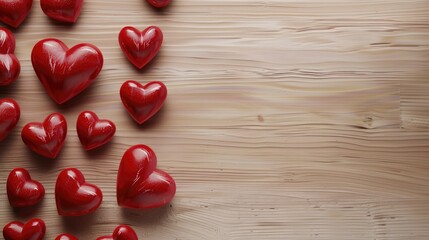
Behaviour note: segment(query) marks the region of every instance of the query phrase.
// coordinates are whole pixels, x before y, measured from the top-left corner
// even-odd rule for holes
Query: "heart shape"
[[[43,220],[37,218],[33,218],[28,221],[24,224],[22,222],[16,221],[11,222],[5,225],[3,229],[3,235],[6,240],[42,240],[45,234],[46,230],[46,226]]]
[[[74,236],[70,234],[61,234],[59,235],[54,239],[57,240],[77,240],[79,239]]]
[[[0,0],[0,21],[5,23],[11,26],[16,28],[23,22],[30,12],[33,1],[34,0]]]
[[[122,84],[120,91],[120,96],[123,103],[127,111],[131,116],[137,123],[141,124],[143,123],[154,115],[160,110],[164,103],[167,96],[167,89],[165,85],[161,82],[155,81],[147,84],[143,86],[139,83],[135,81],[127,81]]]
[[[83,111],[78,117],[76,125],[77,133],[80,141],[86,150],[94,149],[103,145],[110,141],[113,137],[115,133],[116,129],[115,125],[112,121],[106,120],[100,120],[94,112],[90,111]]]
[[[7,193],[9,202],[12,207],[26,207],[35,205],[43,199],[45,192],[43,185],[39,182],[31,179],[29,172],[23,168],[14,168],[10,173],[7,179]]]
[[[21,69],[19,60],[16,57],[14,53],[15,49],[15,39],[12,33],[8,29],[0,27],[0,86],[6,86],[10,84],[15,81],[18,77],[20,73],[20,69]]]
[[[119,44],[122,50],[131,63],[135,65],[137,68],[141,69],[147,64],[156,56],[160,49],[163,41],[163,34],[160,28],[155,26],[151,26],[142,31],[130,26],[122,28],[119,34],[118,41],[119,39]]]
[[[58,176],[56,183],[55,190],[55,197],[57,210],[59,215],[66,216],[80,216],[88,214],[96,210],[100,205],[102,201],[103,196],[101,190],[96,186],[92,184],[87,183],[82,173],[78,169],[74,168],[69,168],[63,170]]]
[[[5,99],[0,99],[0,141],[1,141],[6,138],[6,137],[12,130],[17,124],[20,118],[20,108],[17,102],[14,100],[10,98],[3,98]]]
[[[84,43],[75,46],[69,49],[64,43],[56,39],[45,39],[38,42],[33,48],[31,56],[32,64],[37,76],[51,98],[52,98],[59,104],[64,103],[79,94],[93,82],[101,70],[103,65],[103,57],[101,51],[93,45]]]
[[[127,150],[123,156],[119,167],[117,179],[117,201],[119,206],[129,208],[137,208],[142,209],[159,207],[168,204],[174,197],[176,190],[176,185],[174,179],[167,173],[156,168],[157,162],[157,158],[154,151],[146,145],[135,145]]]
[[[76,22],[80,14],[83,3],[83,0],[66,0],[68,1],[60,0],[40,0],[40,4],[43,11],[47,16],[55,20],[63,22],[74,23]]]
[[[46,117],[43,123],[37,122],[33,122],[29,123],[23,127],[21,134],[22,139],[25,144],[34,152],[42,156],[53,159],[57,157],[64,143],[67,133],[67,125],[66,120],[63,115],[58,113],[54,113]]]
[[[134,230],[129,226],[125,225],[118,225],[120,226],[116,227],[112,235],[110,236],[105,236],[99,237],[95,240],[138,240],[138,237]]]
[[[147,0],[147,2],[151,4],[153,6],[158,8],[165,7],[172,1],[170,0]]]

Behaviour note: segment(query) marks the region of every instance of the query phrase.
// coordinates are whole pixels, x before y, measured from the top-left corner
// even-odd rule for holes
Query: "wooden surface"
[[[94,239],[98,236],[111,233],[116,225],[123,223],[133,225],[140,237],[148,240],[179,239],[256,239],[429,239],[429,0],[266,0],[174,0],[171,6],[163,11],[155,11],[142,0],[112,1],[86,0],[79,22],[72,26],[65,26],[49,20],[41,11],[39,1],[35,0],[30,17],[15,33],[17,40],[17,55],[22,65],[21,77],[13,86],[0,90],[0,97],[14,97],[22,106],[22,117],[16,129],[0,146],[0,226],[14,219],[44,218],[48,227],[46,239],[52,239],[61,232],[73,233],[82,239]],[[99,46],[105,57],[105,65],[98,79],[81,95],[65,106],[58,106],[46,95],[31,66],[30,53],[33,45],[39,40],[48,37],[59,38],[70,46],[85,41]],[[132,211],[120,209],[116,203],[116,172],[123,153],[128,147],[142,143],[150,146],[158,153],[159,167],[170,172],[177,182],[177,194],[171,206],[149,211]],[[77,219],[62,218],[56,214],[53,190],[57,174],[65,167],[77,167],[84,173],[88,181],[100,185],[105,197],[101,206],[94,214]],[[43,160],[28,151],[20,139],[20,129],[29,121],[40,121],[54,110],[63,113],[69,122],[68,138],[60,156],[56,161]],[[121,84],[128,79],[141,81],[160,80],[166,83],[169,93],[166,105],[154,119],[141,127],[137,126],[125,112],[118,94]],[[159,56],[142,71],[138,71],[126,60],[117,43],[117,33],[128,24],[142,29],[152,24],[163,28],[165,41]],[[5,193],[6,176],[13,167],[27,167],[35,179],[39,179],[47,189],[45,200],[34,212],[15,212],[9,207]],[[118,130],[113,142],[100,150],[87,153],[80,146],[75,129],[76,116],[83,110],[94,110],[101,118],[108,118],[116,122]]]

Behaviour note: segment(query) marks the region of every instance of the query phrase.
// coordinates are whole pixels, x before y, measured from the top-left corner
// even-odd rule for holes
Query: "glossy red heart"
[[[40,0],[40,4],[43,11],[47,16],[57,21],[73,23],[76,22],[80,14],[83,3],[83,0]]]
[[[95,240],[138,240],[138,237],[134,230],[129,226],[125,225],[120,225],[117,227],[116,228],[111,236],[105,236],[99,237]]]
[[[33,1],[34,0],[0,0],[0,21],[5,23],[11,26],[16,28],[23,22],[30,12]]]
[[[61,234],[59,235],[54,239],[57,240],[77,240],[79,239],[74,236],[70,234]]]
[[[59,104],[66,102],[80,93],[92,83],[98,75],[102,68],[103,64],[103,57],[101,51],[93,45],[84,43],[75,46],[69,49],[64,43],[56,39],[45,39],[38,42],[33,48],[31,58],[33,67],[37,75],[50,97],[54,99]]]
[[[151,26],[142,31],[142,32],[131,26],[128,26],[121,29],[118,39],[119,40],[119,44],[122,50],[131,63],[133,63],[137,68],[141,69],[147,64],[156,56],[158,52],[161,47],[163,40],[163,34],[160,28],[155,26]]]
[[[86,150],[90,150],[101,146],[105,144],[111,140],[115,134],[116,128],[115,124],[111,121],[107,120],[100,120],[94,112],[90,111],[83,111],[78,117],[76,125],[77,133],[80,141],[83,146]]]
[[[43,199],[45,192],[43,185],[39,182],[32,179],[29,173],[26,169],[22,168],[14,168],[10,173],[7,179],[7,193],[9,202],[12,207],[26,207],[35,205]]]
[[[25,144],[34,152],[42,156],[53,159],[57,157],[64,143],[67,133],[67,125],[66,120],[63,115],[58,113],[54,113],[46,117],[43,123],[37,122],[33,122],[29,123],[23,127],[21,134],[22,139]]]
[[[96,186],[92,184],[87,183],[82,173],[78,169],[74,168],[69,168],[63,170],[58,176],[56,183],[55,190],[55,197],[57,210],[59,215],[66,216],[80,216],[88,214],[95,211],[100,205],[102,201],[103,196],[101,190]]]
[[[37,218],[33,218],[28,221],[24,224],[24,223],[18,221],[14,221],[9,223],[4,226],[3,231],[3,235],[6,240],[42,240],[45,234],[46,228],[45,224],[43,220]]]
[[[131,116],[137,123],[142,124],[154,115],[160,110],[164,103],[167,96],[167,89],[165,85],[161,82],[155,81],[147,84],[143,86],[139,83],[135,81],[127,81],[122,84],[120,91],[120,96],[123,103],[127,111]]]
[[[20,118],[20,108],[17,102],[14,100],[10,98],[3,98],[5,99],[0,99],[0,141],[1,141],[6,138],[6,137],[13,129],[17,124]]]
[[[151,4],[153,6],[158,8],[165,7],[172,1],[170,0],[147,0],[147,2]]]
[[[119,206],[129,208],[137,208],[142,209],[159,207],[168,204],[174,197],[176,190],[176,185],[174,179],[167,173],[156,168],[157,162],[157,158],[154,151],[146,145],[135,145],[127,150],[123,156],[119,167],[117,179],[117,201]]]
[[[5,28],[0,27],[0,86],[6,86],[14,82],[18,77],[20,73],[20,69],[21,69],[19,60],[16,57],[14,53],[15,49],[15,39],[13,35],[10,31]]]

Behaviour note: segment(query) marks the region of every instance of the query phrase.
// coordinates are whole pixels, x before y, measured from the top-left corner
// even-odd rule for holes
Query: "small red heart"
[[[172,1],[170,0],[147,0],[147,2],[151,4],[153,6],[158,8],[165,7]]]
[[[68,1],[60,0],[40,0],[40,4],[43,11],[47,16],[55,20],[59,21],[72,23],[76,22],[80,14],[83,3],[83,0],[66,0]]]
[[[20,108],[17,102],[10,98],[3,98],[5,99],[0,99],[0,141],[1,141],[6,138],[6,137],[12,130],[17,124],[20,118]]]
[[[80,93],[92,83],[98,75],[102,68],[103,64],[103,57],[101,51],[93,45],[84,43],[75,46],[69,49],[64,43],[56,39],[45,39],[38,42],[33,48],[31,58],[32,64],[37,76],[51,98],[52,98],[59,104],[66,102]]]
[[[120,96],[124,106],[133,119],[138,123],[141,124],[143,123],[154,115],[160,110],[164,103],[167,96],[167,89],[165,85],[161,82],[155,81],[147,84],[143,86],[139,83],[135,81],[127,81],[122,84],[120,91]]]
[[[70,234],[61,234],[59,235],[54,239],[57,240],[77,240],[79,239],[74,236]]]
[[[56,182],[55,191],[55,197],[57,210],[59,215],[66,216],[80,216],[88,214],[96,210],[100,205],[102,201],[103,196],[101,190],[96,186],[92,184],[86,183],[85,179],[83,175],[78,169],[74,168],[69,168],[64,170],[59,174]]]
[[[0,86],[6,86],[10,84],[15,81],[18,77],[20,73],[20,69],[21,69],[19,60],[16,57],[14,53],[15,49],[15,39],[12,33],[8,29],[0,27]]]
[[[57,157],[64,143],[67,133],[67,125],[66,120],[63,115],[58,113],[54,113],[47,116],[43,122],[44,123],[34,122],[29,123],[23,127],[21,134],[22,139],[25,144],[34,152],[42,156],[53,159]]]
[[[120,225],[117,227],[116,228],[111,236],[105,236],[99,237],[95,240],[138,240],[138,237],[134,230],[129,226],[125,225]]]
[[[152,149],[145,145],[135,145],[127,150],[123,156],[119,167],[117,179],[117,201],[119,206],[129,208],[138,208],[142,209],[159,207],[168,204],[174,197],[176,190],[176,185],[174,179],[167,173],[156,168],[157,160],[155,153]]]
[[[10,173],[7,179],[7,193],[9,202],[12,207],[25,207],[32,206],[36,204],[43,199],[45,192],[43,185],[39,182],[31,179],[29,172],[23,168],[14,168]]]
[[[131,63],[133,63],[137,68],[141,69],[147,64],[156,56],[158,52],[161,47],[163,40],[163,34],[160,28],[155,26],[151,26],[147,28],[141,32],[137,29],[130,26],[122,28],[119,34],[118,41],[119,39],[119,44],[122,50]]]
[[[1,21],[11,26],[16,28],[23,22],[30,12],[33,1],[34,0],[0,0],[0,21]]]
[[[3,231],[3,235],[6,240],[42,240],[45,234],[46,228],[45,224],[43,220],[37,218],[33,218],[28,221],[24,224],[22,222],[14,221],[9,223],[4,226]]]
[[[101,146],[105,144],[111,140],[115,134],[116,128],[115,124],[111,121],[107,120],[100,120],[94,112],[90,111],[83,111],[78,117],[76,125],[77,133],[80,141],[86,150],[90,150]]]

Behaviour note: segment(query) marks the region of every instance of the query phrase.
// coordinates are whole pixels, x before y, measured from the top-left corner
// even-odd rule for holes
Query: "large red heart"
[[[134,230],[129,226],[125,225],[118,225],[120,226],[116,227],[112,235],[110,236],[105,236],[99,237],[95,240],[138,240],[138,237]]]
[[[45,192],[43,185],[39,182],[31,179],[29,172],[23,168],[14,168],[10,173],[7,179],[7,193],[9,202],[12,207],[26,207],[31,206],[36,204],[43,199]]]
[[[56,39],[45,39],[38,42],[33,48],[31,58],[33,67],[39,79],[48,93],[57,103],[61,104],[69,100],[80,93],[92,83],[98,75],[102,68],[103,64],[103,57],[101,51],[93,45],[83,43],[75,46],[69,49],[64,43]]]
[[[25,144],[33,151],[38,154],[45,157],[53,159],[57,157],[64,143],[67,133],[67,125],[66,120],[63,115],[58,113],[54,113],[46,117],[43,123],[37,122],[33,122],[29,123],[23,127],[21,134],[22,139]]]
[[[61,234],[59,235],[54,239],[57,240],[77,240],[79,239],[74,236],[70,234]]]
[[[79,114],[77,121],[76,127],[79,139],[82,144],[86,150],[90,150],[101,146],[105,144],[111,140],[115,133],[116,129],[115,125],[112,121],[106,120],[100,120],[94,112],[90,111],[85,111]]]
[[[59,215],[66,216],[80,216],[88,214],[96,210],[100,205],[102,201],[103,196],[101,190],[96,186],[92,184],[87,183],[82,173],[78,169],[74,168],[69,168],[63,170],[58,176],[56,183],[55,190],[55,197],[57,210]]]
[[[146,1],[152,5],[152,6],[160,8],[163,7],[167,6],[171,1],[172,0],[148,0]]]
[[[29,13],[30,10],[33,2],[33,0],[0,0],[0,21],[1,21],[11,26],[16,28],[17,27],[23,22]]]
[[[18,77],[20,73],[20,69],[21,69],[19,60],[16,57],[14,53],[15,49],[15,39],[13,35],[10,31],[5,28],[0,27],[0,86],[5,86],[10,84],[15,81]]]
[[[40,2],[43,12],[49,17],[58,21],[67,22],[73,23],[76,22],[80,14],[83,2],[83,0],[66,0],[68,1],[60,0],[41,0]]]
[[[160,110],[164,103],[167,96],[167,89],[165,85],[161,82],[155,81],[147,84],[143,86],[139,83],[135,81],[127,81],[122,84],[120,91],[120,96],[124,106],[133,119],[138,123],[141,124],[143,123],[154,115]]]
[[[4,226],[3,231],[3,235],[6,240],[42,240],[44,237],[46,229],[46,226],[43,220],[37,218],[33,218],[28,221],[24,224],[22,222],[14,221],[9,223]]]
[[[3,98],[5,99],[0,99],[0,141],[1,141],[6,138],[6,137],[12,130],[17,124],[20,118],[20,108],[17,102],[14,100],[10,98]]]
[[[120,47],[127,57],[137,68],[141,69],[155,57],[161,47],[163,40],[163,35],[161,29],[155,26],[151,26],[147,28],[141,32],[135,28],[130,26],[122,28],[119,34],[118,38]]]
[[[157,160],[155,153],[152,149],[145,145],[135,145],[127,150],[123,156],[119,167],[117,179],[117,201],[119,206],[129,208],[138,208],[142,209],[159,207],[169,203],[174,197],[176,190],[176,185],[174,179],[167,173],[156,168]]]

